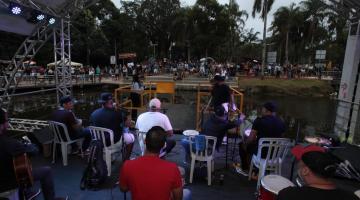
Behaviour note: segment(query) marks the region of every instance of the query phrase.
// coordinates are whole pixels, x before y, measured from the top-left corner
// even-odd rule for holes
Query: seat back
[[[266,159],[269,163],[273,163],[278,162],[280,157],[282,159],[287,151],[288,147],[292,144],[290,139],[286,138],[261,138],[259,141],[257,157],[259,160],[262,159]],[[266,153],[266,155],[262,155],[262,153]]]
[[[214,155],[217,138],[212,136],[207,136],[199,135],[197,136],[191,136],[189,137],[190,149],[192,156],[195,156],[199,158],[203,158],[210,157]],[[205,148],[203,148],[204,144],[203,143],[203,139],[205,139]]]
[[[54,141],[57,142],[67,142],[71,141],[70,136],[69,138],[68,130],[65,124],[59,122],[53,121],[48,121],[49,126],[52,131],[54,135]]]
[[[94,140],[98,140],[102,141],[105,149],[108,147],[113,146],[114,144],[114,135],[112,130],[105,128],[93,126],[89,126],[88,128],[89,128],[91,134],[91,138]],[[110,144],[108,146],[106,142],[107,140],[106,134],[107,135],[109,136],[108,139],[110,142]]]
[[[146,136],[146,132],[143,132],[137,131],[138,139],[141,151],[141,154],[144,155],[146,147],[145,145],[145,141],[144,143]]]

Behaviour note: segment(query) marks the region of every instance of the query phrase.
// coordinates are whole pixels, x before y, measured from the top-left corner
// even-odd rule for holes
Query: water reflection
[[[261,105],[265,102],[271,100],[277,102],[279,110],[278,114],[286,123],[289,136],[294,137],[297,131],[297,125],[300,124],[300,134],[303,136],[318,133],[331,133],[335,118],[336,106],[336,102],[328,98],[292,97],[294,96],[276,97],[269,95],[246,95],[244,101],[244,110],[247,116],[251,115],[251,113],[260,113]],[[27,96],[18,96],[13,98],[13,107],[10,109],[11,117],[48,120],[51,114],[56,108],[56,92],[49,92],[44,94],[31,95]],[[113,92],[115,88],[107,86],[107,87],[94,88],[90,89],[86,88],[74,90],[74,96],[77,101],[74,112],[80,118],[85,119],[86,122],[92,111],[99,107],[97,101],[101,92]],[[189,91],[179,90],[176,94],[176,102],[180,104],[192,105],[196,105],[196,91]],[[188,116],[189,120],[195,121],[195,110],[194,113],[189,113]],[[186,129],[186,127],[180,127],[178,128]]]

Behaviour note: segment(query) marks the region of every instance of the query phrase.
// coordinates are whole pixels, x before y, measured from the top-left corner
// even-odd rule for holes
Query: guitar
[[[32,169],[30,161],[27,156],[26,153],[24,153],[14,157],[13,160],[14,170],[17,182],[21,188],[27,188],[32,186],[33,184]]]

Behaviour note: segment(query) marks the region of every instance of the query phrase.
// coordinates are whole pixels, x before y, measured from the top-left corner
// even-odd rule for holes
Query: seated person
[[[245,116],[246,115],[240,114],[239,120],[229,121],[227,118],[227,113],[225,112],[225,108],[221,105],[220,105],[215,108],[214,113],[204,124],[202,129],[201,134],[209,136],[213,136],[217,138],[216,149],[218,151],[220,146],[221,146],[224,136],[226,135],[228,130],[236,127],[240,125],[240,123],[244,120]],[[189,143],[188,139],[184,138],[181,142],[183,147],[184,147],[186,154],[186,160],[188,160],[189,159],[190,151]]]
[[[251,156],[254,154],[257,154],[258,147],[258,143],[261,138],[278,138],[283,137],[285,130],[285,125],[283,121],[276,116],[276,105],[272,102],[268,102],[263,104],[262,111],[262,116],[255,119],[249,137],[244,136],[244,142],[240,143],[239,150],[241,161],[242,175],[248,174],[245,171],[249,170]]]
[[[119,184],[121,191],[130,191],[133,200],[149,200],[147,199],[166,200],[172,199],[175,200],[179,200],[183,199],[183,187],[180,172],[176,164],[171,162],[160,159],[159,156],[161,150],[165,145],[167,134],[164,129],[158,126],[153,127],[147,132],[145,141],[146,145],[146,150],[145,155],[134,160],[129,160],[125,162],[120,171]]]
[[[13,162],[13,157],[25,153],[29,154],[33,154],[37,153],[37,148],[32,145],[22,143],[15,139],[11,137],[7,134],[8,125],[9,127],[7,113],[2,109],[0,109],[0,193],[17,188],[19,187],[15,177],[15,174]],[[55,190],[53,176],[51,168],[47,166],[32,168],[32,174],[34,181],[40,181],[43,194],[45,200],[64,199],[66,198],[55,198]],[[35,193],[25,193],[26,199],[31,199],[38,195],[39,195],[40,191]],[[23,190],[26,188],[21,188],[19,189]]]
[[[99,108],[92,113],[90,117],[90,125],[93,126],[105,128],[112,130],[114,135],[113,134],[114,140],[114,144],[120,141],[121,137],[123,133],[124,113],[120,111],[115,110],[114,105],[113,97],[111,93],[102,93],[99,100],[98,101],[102,106],[103,107]],[[134,138],[133,136],[127,135],[127,149],[132,149]],[[110,146],[110,140],[111,139],[107,138],[106,144]]]
[[[337,188],[335,184],[331,178],[333,177],[336,171],[338,166],[337,159],[329,153],[325,152],[325,149],[319,146],[312,145],[304,147],[299,145],[294,147],[291,151],[292,153],[298,161],[298,177],[305,185],[301,187],[289,187],[284,189],[279,192],[277,200],[304,200],[302,199],[311,200],[325,199],[328,200],[337,200],[341,199],[352,200],[359,200],[359,198],[355,196],[355,194]]]
[[[166,132],[167,133],[166,146],[163,150],[160,156],[162,157],[166,154],[168,153],[174,148],[176,144],[175,140],[169,138],[173,135],[173,131],[172,126],[168,117],[164,114],[160,112],[161,108],[161,103],[159,99],[155,98],[149,102],[149,105],[150,111],[141,114],[137,119],[135,127],[141,132],[146,133],[153,127],[155,126],[159,126],[163,128]]]
[[[126,116],[125,119],[124,125],[123,132],[124,141],[126,145],[126,153],[125,158],[122,159],[124,160],[128,160],[130,157],[132,152],[133,146],[135,139],[134,133],[136,129],[135,129],[133,124],[132,123],[131,116],[130,114]]]
[[[77,118],[73,112],[74,105],[71,97],[69,96],[64,96],[60,98],[60,107],[56,111],[52,113],[51,118],[52,121],[54,121],[62,123],[66,125],[69,135],[70,139],[73,140],[81,138],[85,138],[84,142],[83,143],[82,149],[85,150],[89,147],[90,141],[91,139],[89,130],[82,127],[82,120]],[[71,146],[76,149],[76,143],[75,146]]]

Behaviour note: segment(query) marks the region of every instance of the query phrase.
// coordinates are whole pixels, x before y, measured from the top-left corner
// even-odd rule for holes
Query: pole
[[[264,70],[266,62],[265,60],[266,58],[266,35],[267,19],[267,0],[264,0],[263,10],[264,14],[264,21],[263,38],[263,44],[262,59],[261,74],[261,78],[264,79]]]

